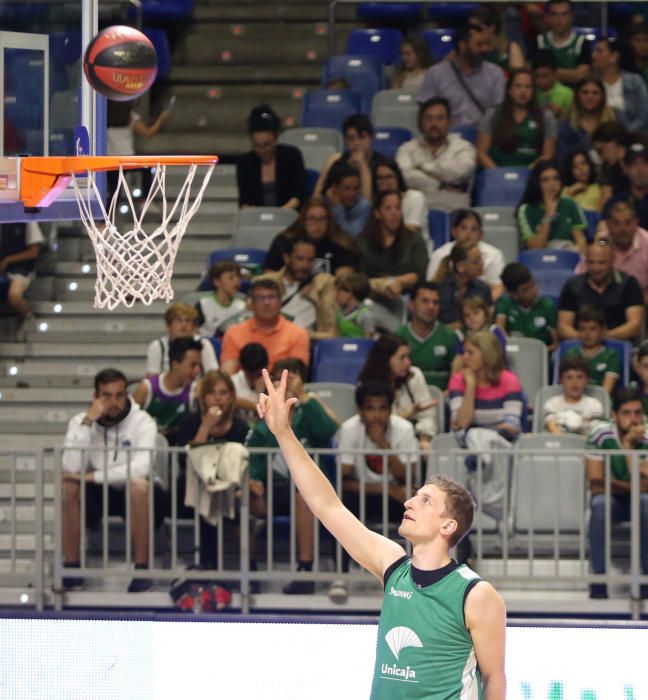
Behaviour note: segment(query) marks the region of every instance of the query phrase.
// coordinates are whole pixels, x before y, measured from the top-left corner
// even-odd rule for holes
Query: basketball
[[[86,49],[84,57],[84,71],[86,78],[94,90],[108,98],[117,101],[126,101],[134,99],[146,92],[157,76],[157,56],[153,43],[141,32],[129,26],[112,26],[103,30],[93,38]]]

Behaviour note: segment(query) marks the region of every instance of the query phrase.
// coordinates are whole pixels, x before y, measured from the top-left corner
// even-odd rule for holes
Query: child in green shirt
[[[536,51],[532,58],[531,64],[536,90],[536,96],[539,105],[550,110],[559,119],[563,118],[566,114],[573,101],[573,90],[560,82],[557,77],[557,69],[555,57],[551,51],[547,49]]]
[[[344,337],[372,337],[375,332],[375,320],[369,306],[364,303],[371,291],[369,279],[364,273],[353,272],[335,280],[336,292],[336,299],[338,306],[337,317],[338,335]]]

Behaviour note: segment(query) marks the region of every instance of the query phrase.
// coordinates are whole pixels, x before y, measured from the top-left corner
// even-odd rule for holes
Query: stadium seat
[[[512,337],[507,340],[506,351],[510,369],[518,375],[525,395],[529,397],[534,397],[541,387],[548,385],[548,353],[547,346],[539,340],[525,337]]]
[[[344,120],[352,114],[362,112],[362,94],[349,90],[340,91],[317,89],[308,91],[304,97],[301,125],[306,128],[321,127],[334,129],[340,131]]]
[[[186,20],[192,15],[194,10],[195,0],[141,0],[142,13],[145,21],[161,21],[173,23]],[[135,9],[129,5],[129,17],[135,19]]]
[[[501,252],[506,263],[508,263],[516,261],[519,253],[519,233],[517,227],[491,227],[487,225],[483,225],[482,229],[483,231],[482,240],[498,248]]]
[[[431,3],[427,11],[428,16],[433,19],[442,22],[446,20],[454,21],[467,19],[470,14],[479,8],[479,3],[453,2],[439,2],[437,3]]]
[[[359,3],[357,10],[357,14],[358,18],[371,21],[397,22],[407,22],[416,21],[420,19],[422,3],[400,2],[393,3],[385,2],[376,2],[372,3]]]
[[[214,264],[222,261],[231,260],[237,263],[252,276],[256,275],[263,270],[267,250],[255,248],[229,248],[216,250],[209,254],[206,265],[206,272]],[[208,291],[213,289],[205,271],[197,291]]]
[[[459,126],[449,130],[453,133],[460,135],[463,139],[473,144],[474,145],[476,143],[478,130],[477,127],[465,126]]]
[[[298,216],[297,210],[278,207],[248,207],[238,210],[234,224],[233,241],[236,248],[254,248],[267,249],[275,235],[295,222]]]
[[[412,134],[410,130],[404,128],[394,127],[380,127],[375,129],[374,136],[374,142],[373,146],[374,150],[389,158],[395,158],[396,153],[400,145],[412,138]]]
[[[325,382],[314,382],[305,384],[305,389],[308,393],[312,393],[319,397],[336,415],[338,419],[342,422],[355,415],[357,411],[355,400],[355,385],[347,383]]]
[[[377,58],[384,64],[391,65],[399,59],[400,51],[400,46],[403,36],[400,30],[392,28],[371,29],[355,28],[348,35],[346,53],[350,55],[363,56],[373,56]]]
[[[552,397],[563,393],[562,385],[554,384],[543,387],[536,393],[534,404],[532,431],[538,433],[544,432],[543,407],[547,400]],[[585,390],[585,395],[594,397],[602,403],[604,412],[603,417],[609,420],[611,409],[611,403],[610,396],[607,391],[598,385],[588,384]]]
[[[588,42],[593,43],[602,38],[608,37],[613,38],[618,38],[618,31],[613,27],[608,25],[605,35],[601,27],[574,26],[573,31],[577,34],[585,35]]]
[[[619,379],[620,386],[624,386],[628,384],[630,380],[632,345],[630,342],[613,339],[606,339],[602,341],[605,346],[610,347],[616,350],[621,360],[621,375]],[[576,339],[569,339],[561,342],[556,349],[553,356],[553,377],[552,382],[555,384],[559,383],[559,367],[560,361],[566,352],[580,344],[580,341]]]
[[[450,241],[450,216],[448,212],[436,209],[429,209],[428,214],[428,220],[429,236],[435,250]]]
[[[573,271],[559,268],[554,269],[548,268],[541,268],[533,272],[534,279],[536,280],[540,294],[552,298],[556,306],[558,305],[561,293],[565,283],[574,275]]]
[[[157,53],[158,65],[157,79],[169,77],[171,70],[171,52],[167,34],[163,29],[150,29],[146,28],[143,32],[153,44]]]
[[[583,209],[583,211],[587,220],[587,236],[588,240],[593,240],[595,236],[598,225],[602,217],[601,213],[596,211]]]
[[[208,339],[212,345],[217,359],[220,360],[220,356],[222,347],[221,339],[213,336],[209,336]]]
[[[312,382],[335,382],[355,384],[359,373],[363,366],[370,349],[374,343],[373,339],[367,338],[350,338],[341,337],[321,340],[315,345],[312,364]]]
[[[376,56],[349,55],[345,54],[331,57],[323,64],[321,84],[323,89],[331,80],[343,78],[348,84],[351,90],[360,94],[362,98],[361,111],[366,114],[371,106],[374,95],[385,87],[385,82],[382,61]]]
[[[515,207],[509,207],[482,206],[473,208],[480,216],[483,228],[517,228],[517,222],[515,216]]]
[[[294,128],[288,129],[280,134],[279,141],[281,143],[292,145],[300,149],[304,161],[305,167],[320,170],[329,157],[343,150],[343,137],[339,130],[330,128],[316,128]]]
[[[474,189],[473,204],[477,206],[500,206],[517,207],[522,197],[529,175],[529,168],[519,167],[497,167],[483,170],[478,173]]]
[[[403,297],[401,296],[393,300],[385,299],[378,301],[366,298],[365,303],[370,309],[372,316],[374,317],[377,329],[391,333],[395,332],[398,328],[406,322],[407,318],[407,308]]]
[[[426,43],[435,61],[439,62],[449,53],[454,49],[454,38],[457,31],[453,28],[427,28],[422,31],[421,36]]]
[[[305,186],[306,196],[311,197],[315,189],[320,172],[318,169],[308,168],[305,171]]]
[[[525,265],[533,272],[545,269],[561,269],[573,272],[580,259],[580,254],[574,251],[549,248],[544,249],[524,250],[519,252],[518,261]]]
[[[411,92],[404,90],[389,89],[380,91],[374,95],[371,111],[371,116],[374,127],[396,127],[407,128],[414,134],[418,134],[418,105],[416,101],[416,95]]]

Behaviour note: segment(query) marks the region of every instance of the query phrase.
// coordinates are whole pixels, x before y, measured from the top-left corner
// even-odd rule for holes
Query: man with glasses
[[[223,337],[221,360],[222,369],[232,375],[240,369],[240,350],[249,343],[259,343],[266,349],[269,359],[269,365],[273,366],[278,360],[290,357],[301,359],[307,367],[310,360],[309,340],[307,332],[281,315],[281,293],[279,285],[275,280],[264,278],[253,281],[248,295],[253,318],[230,327]]]

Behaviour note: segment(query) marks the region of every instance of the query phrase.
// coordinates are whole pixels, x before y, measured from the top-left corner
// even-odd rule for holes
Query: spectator
[[[574,96],[573,90],[558,80],[556,60],[552,52],[546,49],[539,50],[532,56],[531,63],[536,90],[536,98],[540,107],[550,110],[556,119],[564,118],[572,104]]]
[[[606,346],[603,342],[606,330],[604,310],[587,305],[583,305],[579,310],[576,317],[576,325],[579,336],[580,344],[566,352],[564,356],[571,356],[582,357],[588,364],[588,380],[593,384],[601,386],[610,394],[612,394],[621,372],[621,361],[616,350]]]
[[[490,45],[490,50],[485,56],[485,60],[491,62],[506,72],[515,70],[524,67],[525,59],[523,50],[519,43],[509,38],[506,21],[502,21],[501,9],[493,4],[489,6],[483,6],[472,12],[468,19],[468,24],[475,27],[479,31],[485,32],[489,39]]]
[[[582,209],[600,212],[603,206],[604,196],[603,189],[597,181],[597,175],[595,167],[587,150],[577,150],[568,154],[563,161],[562,174],[563,187],[562,195],[573,199]]]
[[[440,305],[439,286],[431,282],[422,282],[411,291],[408,306],[411,320],[396,331],[396,335],[405,339],[409,343],[411,360],[415,366],[422,370],[428,385],[436,386],[444,391],[447,387],[451,365],[455,355],[457,340],[456,332],[439,321]]]
[[[167,329],[167,334],[151,342],[147,348],[146,376],[150,377],[169,370],[169,342],[180,337],[190,337],[197,341],[201,344],[201,364],[204,372],[218,368],[219,366],[215,353],[214,347],[209,340],[196,334],[196,325],[198,314],[197,309],[185,303],[174,303],[167,308],[164,318]]]
[[[201,344],[190,337],[178,337],[169,343],[169,370],[146,378],[139,384],[133,395],[133,400],[156,420],[159,432],[166,436],[170,444],[175,444],[176,433],[180,421],[192,408],[195,396],[196,380],[201,372]]]
[[[95,376],[93,401],[87,410],[75,415],[69,422],[65,438],[62,461],[63,471],[63,552],[65,567],[79,568],[80,562],[80,530],[86,525],[96,529],[103,516],[103,487],[108,488],[109,513],[127,517],[126,480],[130,482],[130,520],[135,570],[148,568],[149,518],[149,490],[151,482],[152,463],[157,431],[155,421],[127,395],[127,378],[118,370],[110,368],[101,371]],[[154,489],[154,523],[159,526],[165,514],[164,493],[156,485]],[[150,579],[135,577],[128,587],[129,593],[149,590],[152,585]],[[83,471],[85,484],[85,524],[80,523],[81,508],[80,478]],[[83,578],[69,577],[63,580],[66,588],[82,586]]]
[[[648,147],[643,143],[637,142],[631,144],[627,149],[624,159],[625,170],[629,183],[628,189],[617,192],[608,200],[604,208],[603,215],[606,219],[610,208],[616,201],[627,201],[632,204],[637,214],[640,226],[648,231]]]
[[[601,163],[598,181],[603,189],[603,195],[604,203],[614,193],[628,189],[629,184],[623,164],[628,144],[631,136],[622,125],[617,122],[603,122],[594,132],[591,139],[593,147]]]
[[[563,288],[560,299],[558,317],[558,334],[561,339],[578,338],[578,333],[575,326],[576,313],[585,304],[604,310],[606,318],[606,338],[633,341],[640,335],[644,316],[643,297],[639,284],[635,278],[613,268],[613,251],[609,241],[601,239],[588,246],[586,254],[586,272],[570,278]]]
[[[419,136],[401,145],[397,151],[396,158],[408,187],[423,192],[428,208],[436,208],[448,211],[469,205],[469,191],[476,164],[475,148],[471,143],[458,135],[449,133],[450,121],[450,109],[448,101],[442,97],[436,97],[424,102],[419,109],[418,124],[420,132]]]
[[[389,335],[383,335],[378,338],[368,354],[365,364],[358,377],[358,384],[387,381],[393,393],[392,412],[413,423],[421,450],[429,450],[432,437],[436,434],[438,429],[434,407],[437,402],[433,400],[424,376],[421,370],[412,364],[408,342],[405,338]]]
[[[456,242],[450,253],[441,263],[433,281],[439,285],[439,290],[441,305],[439,320],[458,330],[461,324],[461,304],[463,299],[473,296],[481,296],[490,308],[493,304],[492,294],[489,286],[480,279],[483,274],[483,261],[480,249],[478,244],[469,242],[461,243]]]
[[[483,168],[490,168],[502,166],[532,166],[539,158],[548,159],[555,155],[557,131],[556,122],[552,113],[539,107],[535,99],[532,73],[529,69],[521,68],[511,72],[507,81],[506,96],[501,104],[486,111],[480,121],[476,147],[478,164]]]
[[[507,464],[488,452],[501,449],[509,450],[518,437],[522,427],[523,401],[522,389],[518,377],[505,368],[505,362],[500,343],[491,332],[482,331],[469,336],[464,343],[463,371],[451,376],[448,387],[448,394],[451,416],[451,426],[460,445],[474,452],[466,459],[471,489],[477,490],[478,476],[476,472],[478,460],[483,470],[481,493],[476,493],[485,512],[497,519],[501,518],[502,501],[507,482],[506,474]]]
[[[323,405],[317,397],[306,392],[304,386],[307,371],[304,362],[295,358],[287,358],[276,362],[272,371],[272,379],[277,385],[284,369],[288,371],[287,398],[296,398],[299,402],[294,406],[291,422],[295,434],[306,449],[327,448],[339,425],[330,410]],[[273,471],[273,500],[274,510],[271,515],[290,515],[290,491],[289,472],[282,453],[278,451],[271,455],[251,454],[250,461],[251,512],[258,517],[267,518],[267,468],[269,464]],[[298,490],[295,495],[295,526],[297,539],[298,571],[312,571],[314,541],[313,516]],[[251,448],[278,449],[278,444],[264,420],[257,422],[248,435],[246,444]],[[310,581],[293,581],[282,590],[287,594],[309,594],[314,592],[314,583]]]
[[[536,249],[551,247],[567,248],[580,251],[585,251],[587,220],[581,208],[570,198],[561,195],[562,183],[557,163],[553,161],[539,161],[532,169],[524,194],[516,212],[516,216],[520,233],[521,247]]]
[[[455,36],[454,57],[433,66],[427,71],[418,96],[418,103],[425,103],[432,98],[445,98],[449,105],[448,116],[452,115],[452,127],[469,126],[476,126],[482,114],[490,107],[497,105],[503,100],[505,79],[502,69],[485,59],[491,50],[492,40],[488,33],[475,25],[467,23],[458,28]]]
[[[554,56],[556,62],[558,79],[568,85],[575,85],[586,76],[590,69],[590,54],[589,47],[586,37],[573,32],[573,15],[570,0],[548,0],[545,20],[549,31],[537,37],[537,49],[549,49]]]
[[[628,70],[638,74],[643,78],[644,82],[648,85],[648,25],[643,22],[631,24],[627,31],[627,42],[630,50],[629,54],[626,58]]]
[[[357,237],[363,230],[371,211],[371,204],[361,193],[361,183],[360,176],[356,168],[350,163],[340,161],[333,164],[328,174],[325,189],[327,201],[336,223],[350,236]]]
[[[449,255],[455,243],[477,243],[482,256],[483,266],[483,274],[480,279],[489,285],[494,299],[498,298],[502,292],[501,274],[505,264],[503,255],[498,248],[482,240],[483,233],[481,216],[476,211],[468,209],[460,209],[452,213],[451,233],[453,240],[434,250],[431,256],[427,271],[426,278],[431,280],[436,275],[442,260]]]
[[[316,245],[316,255],[312,273],[324,272],[335,275],[343,275],[353,271],[357,264],[357,247],[354,239],[341,229],[333,217],[326,201],[323,197],[315,196],[306,201],[295,223],[274,238],[267,253],[264,265],[265,271],[277,271],[284,266],[284,256],[292,239],[306,237]]]
[[[374,294],[395,298],[424,279],[428,261],[426,246],[419,233],[411,231],[404,225],[401,207],[401,194],[396,191],[383,191],[377,197],[374,205],[373,216],[368,222],[364,232],[357,240],[361,255],[359,268],[370,278],[371,289]]]
[[[267,279],[254,280],[250,288],[248,298],[253,314],[252,318],[229,328],[223,338],[221,357],[222,367],[224,371],[231,375],[240,369],[240,354],[243,347],[249,343],[258,342],[266,349],[269,359],[269,365],[273,366],[277,361],[291,357],[300,359],[307,367],[310,359],[308,332],[281,316],[281,291],[277,281]]]
[[[239,195],[239,206],[275,206],[298,209],[305,198],[305,169],[301,153],[295,146],[278,143],[280,119],[268,105],[262,104],[253,108],[248,117],[247,124],[253,150],[245,154],[238,160],[236,170]]]
[[[462,327],[457,332],[458,340],[456,354],[451,368],[452,373],[460,372],[463,368],[464,340],[472,334],[482,331],[490,332],[495,336],[500,344],[503,355],[506,360],[506,348],[507,340],[506,335],[501,327],[492,323],[492,307],[489,307],[482,297],[474,296],[463,299],[461,306]]]
[[[574,355],[562,357],[559,368],[559,377],[562,393],[551,397],[543,404],[543,419],[545,430],[550,433],[559,434],[567,433],[584,435],[588,434],[590,427],[595,421],[603,419],[604,410],[600,401],[592,396],[585,395],[585,391],[588,380],[588,362],[582,357]]]
[[[0,274],[10,279],[7,294],[7,300],[9,304],[18,314],[22,322],[27,321],[33,321],[34,317],[30,306],[24,297],[26,292],[35,276],[36,261],[45,242],[39,225],[35,222],[22,223],[17,222],[0,224]]]
[[[525,265],[516,262],[507,264],[502,274],[502,278],[507,294],[498,300],[496,306],[496,323],[510,336],[517,336],[533,338],[540,340],[546,344],[550,351],[554,349],[557,341],[556,332],[556,319],[557,315],[554,302],[550,298],[540,295],[537,284],[530,271]]]
[[[648,90],[641,76],[631,72],[621,70],[621,52],[618,42],[610,38],[601,38],[596,42],[592,51],[592,67],[602,80],[606,93],[606,98],[608,106],[617,110],[624,115],[627,128],[631,131],[648,130]]]
[[[368,297],[371,291],[369,278],[363,273],[353,273],[336,279],[336,302],[338,307],[337,316],[337,334],[344,337],[372,337],[375,332],[375,320],[370,308],[364,302]]]
[[[222,335],[228,322],[245,310],[245,302],[239,295],[241,280],[240,266],[235,261],[220,261],[211,266],[208,272],[210,282],[214,289],[214,293],[201,298],[196,304],[197,316],[197,323],[200,327],[200,333],[204,336],[211,336]]]
[[[626,387],[617,392],[613,404],[613,420],[595,423],[588,437],[588,447],[590,451],[586,458],[586,471],[591,495],[589,533],[589,544],[592,570],[594,574],[604,574],[606,569],[606,507],[609,507],[611,525],[630,520],[631,470],[634,461],[640,470],[640,534],[641,568],[643,575],[648,573],[648,482],[643,474],[646,468],[645,453],[648,449],[648,429],[644,419],[641,392],[635,387]],[[608,598],[607,584],[592,583],[589,589],[591,598]],[[610,478],[611,502],[607,505],[605,491],[606,473],[605,466],[609,459],[611,474]],[[607,450],[627,450],[627,455],[605,455]],[[641,598],[648,598],[648,585],[642,584],[640,588]]]
[[[641,393],[641,398],[643,407],[644,415],[647,419],[646,422],[648,422],[648,344],[645,340],[638,347],[636,354],[633,358],[633,368],[640,379]]]
[[[434,63],[426,42],[419,36],[406,36],[400,44],[400,61],[396,64],[393,77],[391,81],[391,88],[418,92],[421,87],[427,69]]]
[[[240,355],[240,370],[231,377],[235,389],[236,399],[236,406],[246,417],[249,423],[257,421],[256,405],[258,401],[258,394],[265,390],[261,371],[269,366],[267,350],[260,343],[249,343],[242,347]]]

